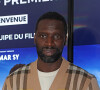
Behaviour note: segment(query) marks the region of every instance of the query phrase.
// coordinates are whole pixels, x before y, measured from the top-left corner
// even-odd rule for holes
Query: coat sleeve
[[[2,90],[12,90],[12,87],[11,89],[9,78],[7,77],[2,88]]]
[[[90,82],[87,90],[100,90],[99,86],[97,82],[96,78],[92,78]]]

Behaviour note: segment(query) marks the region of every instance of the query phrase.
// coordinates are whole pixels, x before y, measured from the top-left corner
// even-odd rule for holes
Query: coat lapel
[[[66,72],[69,66],[69,62],[67,62],[63,57],[63,60],[59,70],[51,86],[49,90],[65,90],[66,83],[68,75]],[[30,74],[29,72],[28,76],[27,85],[28,83],[27,89],[32,90],[41,90],[40,84],[38,76],[37,65],[37,59],[35,62],[31,63],[30,68]]]
[[[30,68],[30,72],[28,76],[28,89],[31,90],[41,90],[41,89],[38,76],[37,67],[37,59],[35,62],[31,63]]]
[[[68,68],[69,64],[69,62],[65,61],[64,57],[63,60],[59,70],[51,86],[49,90],[65,90],[66,83],[68,75],[66,72]]]

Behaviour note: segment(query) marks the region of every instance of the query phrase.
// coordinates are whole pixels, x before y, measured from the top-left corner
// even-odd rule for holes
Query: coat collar
[[[57,89],[62,89],[63,88],[63,86],[65,86],[65,85],[61,85],[61,82],[64,82],[65,80],[61,78],[64,77],[64,76],[69,65],[69,62],[67,61],[63,58],[63,60],[62,63],[60,67],[59,70],[49,90],[57,90]],[[29,79],[28,80],[29,80],[29,87],[31,87],[33,90],[41,90],[41,86],[40,86],[39,78],[38,78],[38,71],[37,71],[37,60],[36,61],[30,64],[30,74],[29,74]],[[59,85],[59,86],[58,85]],[[56,87],[57,86],[57,87]],[[59,87],[59,88],[58,88]]]

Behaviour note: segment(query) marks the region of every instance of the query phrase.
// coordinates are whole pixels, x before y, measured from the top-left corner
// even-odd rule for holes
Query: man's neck
[[[56,70],[60,68],[62,61],[62,57],[60,58],[55,62],[53,63],[47,63],[43,62],[40,58],[38,58],[37,65],[37,69],[43,72],[51,72]]]

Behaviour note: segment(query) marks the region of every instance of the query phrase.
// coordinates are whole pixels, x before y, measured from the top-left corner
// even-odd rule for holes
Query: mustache
[[[51,47],[43,47],[42,50],[45,49],[57,49],[59,48]]]

